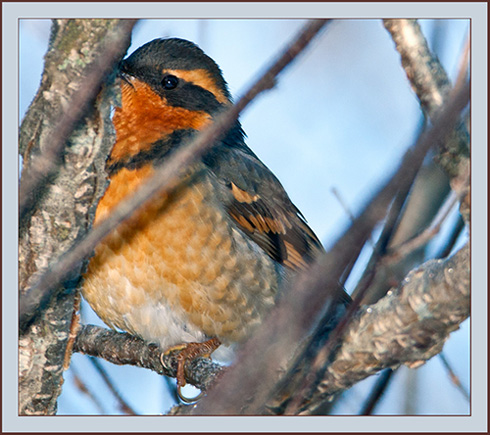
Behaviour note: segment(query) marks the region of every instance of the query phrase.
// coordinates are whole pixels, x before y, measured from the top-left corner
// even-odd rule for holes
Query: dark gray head
[[[172,105],[185,107],[189,109],[213,111],[221,104],[229,102],[230,96],[227,85],[217,64],[195,44],[189,41],[177,38],[156,39],[147,43],[138,49],[122,62],[121,69],[122,73],[132,76],[147,83],[160,95],[166,98]]]

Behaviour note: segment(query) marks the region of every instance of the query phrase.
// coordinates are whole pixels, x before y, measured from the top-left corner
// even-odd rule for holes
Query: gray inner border
[[[158,417],[60,417],[17,417],[17,334],[8,334],[17,324],[17,292],[17,214],[18,158],[16,145],[18,132],[18,46],[11,41],[18,41],[18,18],[54,18],[59,17],[114,18],[114,3],[3,3],[2,31],[3,35],[2,58],[3,63],[2,174],[3,187],[2,196],[3,269],[2,285],[4,289],[2,314],[3,338],[2,344],[3,356],[3,432],[33,432],[82,431],[140,432],[183,431],[217,432],[221,431],[318,432],[346,431],[353,432],[418,431],[459,432],[486,431],[487,393],[487,273],[487,116],[487,3],[460,3],[193,3],[191,7],[184,3],[119,3],[117,10],[120,18],[310,18],[319,17],[346,18],[415,18],[470,18],[472,22],[472,164],[472,286],[474,290],[472,301],[472,351],[471,368],[472,416],[364,417],[189,417],[167,418],[164,422]],[[6,102],[17,102],[15,110],[7,109]]]

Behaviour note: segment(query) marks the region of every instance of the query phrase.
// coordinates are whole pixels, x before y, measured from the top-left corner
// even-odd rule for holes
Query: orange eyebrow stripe
[[[205,69],[187,70],[180,70],[164,69],[161,74],[169,74],[174,75],[185,80],[203,88],[209,91],[214,95],[218,102],[225,104],[229,103],[229,101],[216,84],[212,77],[210,75]]]

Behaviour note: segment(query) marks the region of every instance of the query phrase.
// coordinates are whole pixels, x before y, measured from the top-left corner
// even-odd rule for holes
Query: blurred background
[[[418,102],[409,85],[390,36],[379,20],[337,20],[315,39],[308,49],[280,76],[276,87],[256,99],[240,117],[248,137],[247,144],[278,177],[327,249],[350,223],[344,204],[355,216],[382,182],[393,173],[406,149],[416,140],[423,119]],[[129,53],[150,40],[160,37],[180,37],[194,41],[219,64],[236,100],[247,86],[304,24],[305,20],[257,19],[176,20],[141,20],[135,28]],[[470,401],[454,386],[440,358],[436,357],[414,371],[403,367],[394,374],[393,381],[374,412],[379,415],[418,414],[466,415],[470,413]],[[101,379],[101,375],[87,357],[75,353],[70,369],[66,372],[64,388],[59,401],[59,415],[122,414],[119,403]],[[175,403],[173,387],[175,382],[142,369],[116,366],[99,361],[123,398],[139,414],[163,414]],[[20,24],[20,86],[19,123],[23,117],[39,86],[51,24],[49,20],[21,19]],[[469,20],[421,20],[420,24],[431,48],[436,53],[452,81],[456,77],[463,48],[469,33]],[[453,333],[444,348],[445,357],[467,391],[470,380],[469,320]],[[358,414],[378,375],[365,380],[344,394],[332,409],[334,414]],[[425,252],[428,259],[443,247],[459,215],[455,208]],[[347,284],[348,292],[353,289],[370,253],[364,252]],[[83,322],[104,325],[84,302],[82,310]],[[465,230],[460,236],[458,247],[469,237]]]

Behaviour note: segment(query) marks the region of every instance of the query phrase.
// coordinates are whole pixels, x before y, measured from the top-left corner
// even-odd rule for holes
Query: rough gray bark
[[[444,260],[431,260],[409,273],[398,288],[392,290],[374,305],[364,307],[350,324],[334,362],[328,366],[323,379],[310,401],[298,413],[306,415],[321,412],[321,407],[333,394],[346,389],[363,379],[386,368],[395,368],[403,364],[411,368],[418,367],[441,351],[450,333],[458,329],[460,324],[470,316],[470,252],[468,243],[451,258]]]
[[[439,61],[431,52],[424,36],[417,21],[413,20],[386,19],[383,24],[391,34],[397,50],[401,57],[401,62],[410,83],[420,102],[421,108],[432,121],[442,109],[451,92],[451,85],[447,75]],[[470,205],[469,190],[469,183],[465,182],[469,175],[470,156],[469,141],[469,133],[462,120],[459,125],[447,140],[440,144],[435,159],[451,180],[451,186],[458,194],[461,200],[460,212],[465,221],[469,222]],[[463,61],[459,79],[464,81],[466,77],[467,63]]]
[[[176,377],[177,367],[178,362],[177,357],[178,352],[161,355],[167,349],[161,349],[155,344],[147,343],[141,339],[126,333],[121,333],[92,325],[83,325],[78,332],[74,344],[73,351],[96,357],[100,357],[116,365],[123,365],[127,364],[148,369],[169,377]],[[186,382],[203,390],[207,390],[215,379],[225,368],[207,358],[197,358],[186,364]]]
[[[41,274],[45,271],[87,232],[93,219],[96,205],[105,188],[105,159],[115,138],[110,116],[110,104],[113,97],[109,86],[93,101],[100,89],[101,81],[94,80],[94,71],[103,79],[107,72],[123,56],[129,45],[132,22],[121,20],[54,20],[40,88],[21,125],[19,146],[23,161],[20,201],[28,205],[21,217],[19,248],[19,282],[21,299]],[[54,414],[63,381],[63,365],[70,329],[77,284],[85,263],[80,262],[61,286],[57,297],[43,303],[33,321],[19,338],[19,414],[26,415]],[[100,59],[109,52],[113,58]],[[92,87],[85,87],[88,81]]]

